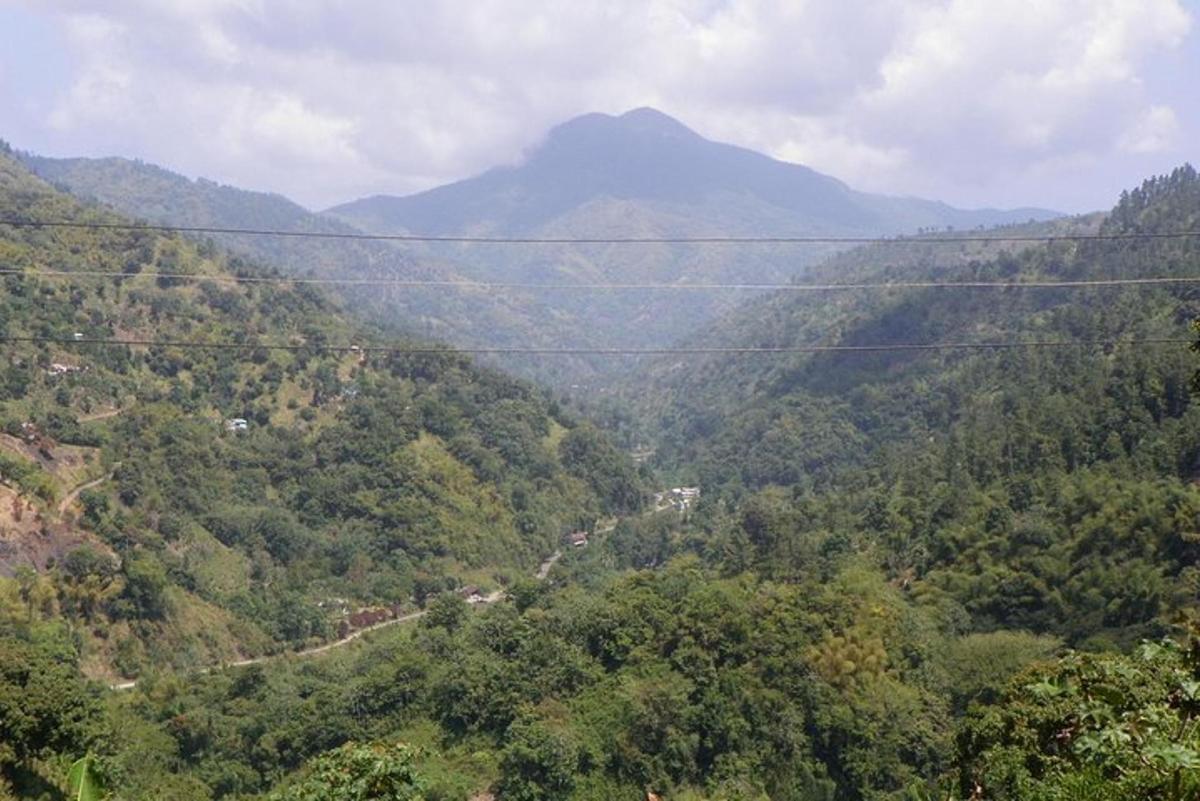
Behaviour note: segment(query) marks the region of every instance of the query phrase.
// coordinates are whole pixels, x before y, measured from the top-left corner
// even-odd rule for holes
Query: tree
[[[153,556],[143,553],[128,560],[124,569],[126,584],[122,600],[128,603],[134,616],[146,619],[160,619],[166,615],[168,608],[167,588],[168,584],[167,574],[161,563]]]
[[[35,642],[4,636],[0,641],[0,777],[12,778],[15,767],[29,764],[31,760],[56,754],[77,754],[86,751],[96,734],[101,711],[98,701],[79,673],[74,653],[66,643],[51,640]]]
[[[27,622],[33,622],[34,592],[38,582],[38,575],[30,566],[22,565],[15,570],[15,577],[18,583],[20,599],[26,604]]]
[[[425,624],[431,627],[440,627],[452,632],[459,628],[467,616],[469,608],[465,600],[454,593],[442,593],[428,603]]]
[[[1031,675],[1014,680],[1000,706],[980,711],[969,720],[960,739],[960,787],[965,791],[980,785],[988,798],[996,801],[1073,798],[1110,798],[1128,801],[1189,801],[1200,796],[1200,639],[1182,643],[1169,640],[1143,643],[1135,655],[1071,653]]]
[[[546,594],[547,586],[544,582],[528,577],[520,577],[509,586],[507,594],[514,604],[518,612],[523,612],[537,604]]]
[[[507,801],[554,801],[568,797],[574,785],[574,776],[578,767],[579,755],[577,746],[565,736],[552,730],[544,723],[535,719],[520,719],[508,728],[507,745],[501,757],[500,795]]]
[[[399,743],[362,744],[351,742],[311,760],[298,781],[284,785],[269,796],[270,801],[423,801],[426,782],[415,766],[416,752],[407,745]]]
[[[581,424],[564,436],[559,446],[559,453],[563,466],[571,473],[591,485],[600,496],[606,513],[627,513],[639,509],[643,502],[643,492],[637,472],[629,458],[618,451],[600,431],[590,424]]]

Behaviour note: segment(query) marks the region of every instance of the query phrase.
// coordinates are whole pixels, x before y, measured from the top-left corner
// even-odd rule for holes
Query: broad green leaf
[[[68,775],[68,783],[71,801],[104,801],[104,792],[95,768],[95,758],[90,754],[74,762]]]

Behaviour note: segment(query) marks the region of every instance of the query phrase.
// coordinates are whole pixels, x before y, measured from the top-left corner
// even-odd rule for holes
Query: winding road
[[[223,662],[212,666],[196,669],[193,673],[205,674],[218,669],[249,666],[285,658],[305,658],[319,655],[347,645],[373,631],[422,618],[427,614],[427,610],[420,610],[375,624],[352,632],[340,639],[299,651],[288,651],[230,662]],[[555,551],[552,555],[542,562],[535,575],[538,580],[545,580],[553,566],[562,556],[561,551]],[[493,604],[503,599],[507,594],[502,590],[496,590],[474,603],[478,605]],[[112,690],[121,691],[135,688],[138,683],[137,679],[109,685]]]

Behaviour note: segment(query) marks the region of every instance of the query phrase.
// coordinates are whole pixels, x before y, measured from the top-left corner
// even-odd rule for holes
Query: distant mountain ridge
[[[790,221],[777,214],[768,222],[791,230],[893,233],[931,226],[989,226],[1059,216],[1044,209],[992,210],[962,210],[934,201],[866,194],[805,166],[783,162],[745,148],[710,141],[669,116],[651,108],[639,108],[618,116],[595,113],[577,117],[552,129],[545,140],[516,167],[498,167],[471,178],[408,196],[379,195],[335,206],[327,213],[369,230],[391,230],[443,234],[479,229],[527,234],[597,198],[694,205],[714,196],[737,197],[798,216]],[[728,221],[734,228],[766,230],[760,223]]]
[[[805,166],[786,163],[747,149],[711,141],[664,113],[644,107],[620,115],[588,114],[558,125],[519,165],[494,168],[474,177],[405,197],[375,196],[330,208],[326,213],[366,231],[395,234],[579,237],[809,236],[881,236],[944,228],[969,229],[1056,218],[1056,213],[1035,208],[1010,211],[957,209],[937,201],[866,194]],[[831,246],[771,246],[735,247],[684,245],[541,246],[430,246],[423,251],[451,261],[478,280],[572,283],[769,283],[790,281],[838,248]],[[560,326],[556,341],[570,346],[659,347],[675,343],[731,310],[752,293],[640,291],[583,293],[559,291],[526,294],[545,325]],[[612,377],[631,368],[631,360],[606,359],[603,363],[577,361],[564,374],[569,380],[607,388]]]
[[[416,258],[412,252],[385,242],[359,241],[342,237],[362,232],[343,222],[311,212],[282,195],[240,189],[201,178],[193,180],[153,164],[121,158],[48,158],[26,153],[17,155],[28,169],[55,186],[85,200],[104,203],[123,213],[166,225],[273,230],[295,233],[330,234],[330,238],[216,234],[212,240],[244,256],[275,268],[285,275],[324,279],[351,278],[356,280],[457,281],[468,280],[450,264],[427,256]],[[408,332],[467,345],[498,331],[527,338],[531,333],[520,328],[521,309],[508,308],[503,299],[454,295],[408,286],[367,285],[345,287],[344,297],[362,314],[389,322],[399,321]]]

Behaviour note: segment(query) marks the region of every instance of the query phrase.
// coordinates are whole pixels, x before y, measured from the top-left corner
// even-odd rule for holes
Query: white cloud
[[[276,93],[265,93],[244,90],[221,124],[221,140],[249,154],[271,151],[292,159],[320,159],[333,164],[358,158],[351,139],[356,127],[353,121],[331,114],[323,114],[307,107],[303,101],[295,97]]]
[[[1178,139],[1179,125],[1177,116],[1171,108],[1157,105],[1150,107],[1134,125],[1120,137],[1119,144],[1122,149],[1132,153],[1156,153],[1167,149]]]
[[[1178,0],[578,0],[568,3],[501,0],[448,0],[432,3],[356,0],[45,0],[25,7],[58,18],[74,51],[75,81],[42,123],[59,147],[94,152],[104,147],[222,180],[281,191],[316,206],[376,191],[409,192],[515,159],[552,124],[578,113],[654,104],[708,134],[807,163],[865,188],[948,196],[954,200],[1019,197],[1021,180],[1054,187],[1075,165],[1117,155],[1170,154],[1185,138],[1178,111],[1156,94],[1146,76],[1162,53],[1194,44],[1190,16]]]

